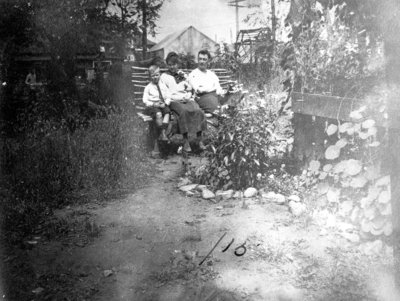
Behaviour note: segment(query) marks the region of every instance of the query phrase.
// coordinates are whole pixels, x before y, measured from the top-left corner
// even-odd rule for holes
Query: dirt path
[[[294,219],[285,206],[266,203],[259,199],[229,200],[216,203],[198,198],[188,197],[176,188],[182,165],[179,156],[157,163],[157,176],[144,188],[125,198],[109,202],[104,207],[94,204],[63,210],[57,214],[68,219],[76,217],[86,221],[83,232],[71,236],[71,241],[54,240],[37,246],[29,252],[34,264],[34,269],[38,275],[63,274],[75,279],[74,286],[83,299],[96,300],[293,300],[372,300],[377,283],[368,279],[380,269],[382,261],[361,257],[351,243],[333,234],[324,233],[307,218]],[[226,235],[209,259],[199,266],[200,261],[225,232]],[[246,241],[247,252],[242,256],[235,256],[233,249]],[[221,251],[233,238],[234,242],[226,252]],[[191,158],[193,164],[202,164],[201,159]],[[38,294],[36,300],[40,300],[48,288]]]

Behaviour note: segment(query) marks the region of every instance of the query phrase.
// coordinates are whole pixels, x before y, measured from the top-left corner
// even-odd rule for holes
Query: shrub
[[[106,117],[93,119],[71,131],[65,122],[59,123],[47,120],[38,120],[30,130],[15,138],[4,139],[3,163],[3,181],[2,186],[6,188],[0,195],[2,203],[2,220],[6,233],[13,233],[8,236],[9,239],[16,240],[30,233],[38,221],[46,214],[59,207],[85,196],[106,197],[108,192],[117,189],[132,189],[143,183],[152,168],[148,165],[144,149],[144,131],[134,113],[129,111],[124,113],[108,112]]]
[[[210,149],[208,152],[209,164],[199,176],[201,181],[214,187],[227,189],[231,187],[238,189],[256,185],[262,182],[265,175],[274,169],[279,170],[284,156],[287,152],[288,141],[285,137],[279,138],[276,131],[278,118],[277,113],[260,104],[255,105],[244,111],[234,110],[229,117],[224,120],[221,125],[216,136],[210,144]]]
[[[317,194],[326,200],[326,207],[348,221],[358,226],[363,237],[368,238],[374,238],[379,237],[383,239],[391,235],[393,230],[391,220],[392,210],[390,200],[390,178],[382,163],[385,148],[382,144],[387,136],[384,130],[377,127],[374,119],[368,118],[372,113],[367,111],[365,106],[349,114],[353,121],[327,125],[326,131],[329,141],[325,153],[325,159],[318,161],[311,161],[307,172],[303,176],[304,184],[312,186],[317,183],[315,187]]]

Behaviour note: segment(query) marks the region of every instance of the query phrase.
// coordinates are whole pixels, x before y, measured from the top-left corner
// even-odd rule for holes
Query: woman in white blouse
[[[192,97],[192,88],[189,84],[184,73],[178,69],[179,67],[179,58],[177,54],[172,52],[167,55],[166,62],[169,70],[161,75],[160,80],[169,90],[170,94],[171,102],[169,105],[170,109],[178,116],[178,130],[183,136],[184,141],[183,150],[186,152],[190,152],[191,148],[189,143],[188,134],[196,132],[198,143],[200,150],[204,150],[206,148],[202,140],[202,132],[207,129],[207,125],[204,113]]]

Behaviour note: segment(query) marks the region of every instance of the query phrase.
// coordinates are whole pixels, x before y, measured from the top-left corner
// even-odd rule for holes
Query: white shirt
[[[216,74],[210,70],[207,70],[204,72],[197,68],[196,69],[192,71],[189,75],[188,79],[189,83],[193,88],[196,92],[200,92],[200,93],[216,91],[216,93],[220,95],[224,93],[219,83],[219,80]]]
[[[154,106],[154,104],[161,102],[161,98],[156,84],[155,84],[151,82],[145,87],[143,94],[143,103],[147,106]],[[159,85],[164,101],[167,105],[169,105],[171,100],[171,96],[169,91],[167,87],[163,83],[159,81],[158,85]]]
[[[170,93],[171,100],[175,101],[179,101],[183,99],[188,94],[186,93],[190,93],[191,89],[192,89],[187,81],[183,81],[177,84],[175,78],[171,75],[166,73],[162,73],[160,77],[160,82],[167,87]]]

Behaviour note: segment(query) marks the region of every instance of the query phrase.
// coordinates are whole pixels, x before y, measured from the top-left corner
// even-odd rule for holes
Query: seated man
[[[146,106],[144,113],[151,116],[155,122],[157,127],[161,128],[160,140],[166,141],[168,139],[166,135],[166,130],[168,126],[170,114],[170,110],[168,106],[170,103],[170,94],[166,86],[159,82],[160,76],[160,71],[159,66],[153,65],[149,67],[149,74],[151,82],[145,87],[143,95],[143,102]]]
[[[179,63],[179,58],[177,54],[172,52],[167,55],[166,62],[168,67],[168,71],[162,74],[159,80],[169,89],[171,98],[170,108],[177,116],[178,130],[183,136],[184,142],[183,149],[186,153],[192,151],[189,144],[188,135],[189,132],[197,134],[198,143],[200,150],[204,150],[205,146],[202,141],[202,133],[206,128],[207,125],[204,114],[196,102],[193,101],[191,93],[192,89],[189,85],[182,71],[178,71]]]
[[[195,98],[199,105],[202,110],[206,113],[214,113],[218,110],[219,104],[218,96],[225,94],[219,83],[219,80],[216,74],[210,70],[207,70],[209,59],[210,61],[211,56],[208,50],[200,50],[198,54],[198,67],[190,73],[188,79],[189,83],[193,89],[195,94]]]

